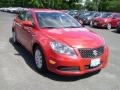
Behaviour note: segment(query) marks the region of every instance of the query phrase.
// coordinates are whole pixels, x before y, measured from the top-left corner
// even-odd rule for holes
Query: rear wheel
[[[119,33],[120,31],[120,30],[117,29],[116,32]]]
[[[120,27],[118,26],[117,25],[116,32],[120,33],[118,32],[120,32]]]
[[[36,46],[34,50],[34,56],[35,64],[37,68],[40,72],[44,72],[47,71],[47,66],[45,61],[44,56],[41,49],[37,46]]]
[[[17,41],[16,36],[16,32],[14,31],[12,31],[12,35],[13,43],[15,43],[16,45]]]
[[[112,26],[109,22],[107,25],[107,29],[109,30],[113,27]]]
[[[94,22],[90,21],[90,26],[93,27],[93,23]]]

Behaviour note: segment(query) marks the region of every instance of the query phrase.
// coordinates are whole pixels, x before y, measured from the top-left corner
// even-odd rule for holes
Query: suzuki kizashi
[[[103,68],[107,65],[107,61],[109,50],[105,43],[104,39],[92,31],[85,28],[81,26],[79,22],[69,15],[57,10],[41,9],[32,9],[21,12],[14,20],[12,30],[13,36],[13,40],[14,44],[18,43],[18,42],[24,46],[34,57],[35,64],[38,70],[41,72],[48,70],[57,74],[62,75],[71,76],[82,75],[87,73],[94,72],[100,70]]]

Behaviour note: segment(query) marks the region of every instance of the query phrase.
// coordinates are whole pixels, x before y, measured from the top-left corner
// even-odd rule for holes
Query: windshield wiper
[[[49,26],[51,27],[47,26],[49,27],[40,27],[43,28],[59,28],[57,27],[53,27]]]
[[[54,28],[82,28],[80,26],[78,27],[74,26],[62,27],[53,27],[49,26],[51,27],[47,26],[49,27],[41,27],[42,29],[47,28],[53,29]]]
[[[67,27],[63,27],[66,28],[80,28],[80,25],[79,27],[73,26],[69,26]]]

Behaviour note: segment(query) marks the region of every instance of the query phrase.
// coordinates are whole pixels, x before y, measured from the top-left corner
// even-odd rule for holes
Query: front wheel
[[[37,68],[40,72],[43,72],[47,71],[47,66],[45,61],[44,56],[40,48],[37,46],[36,48],[35,46],[34,52],[34,56],[35,64]]]

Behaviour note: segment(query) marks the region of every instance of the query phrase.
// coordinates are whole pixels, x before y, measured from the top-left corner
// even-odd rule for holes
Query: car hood
[[[100,46],[104,44],[104,40],[98,35],[85,28],[63,28],[61,29],[55,29],[43,30],[44,34],[48,36],[50,38],[59,42],[60,42],[70,45],[71,47],[82,48],[92,48]]]

